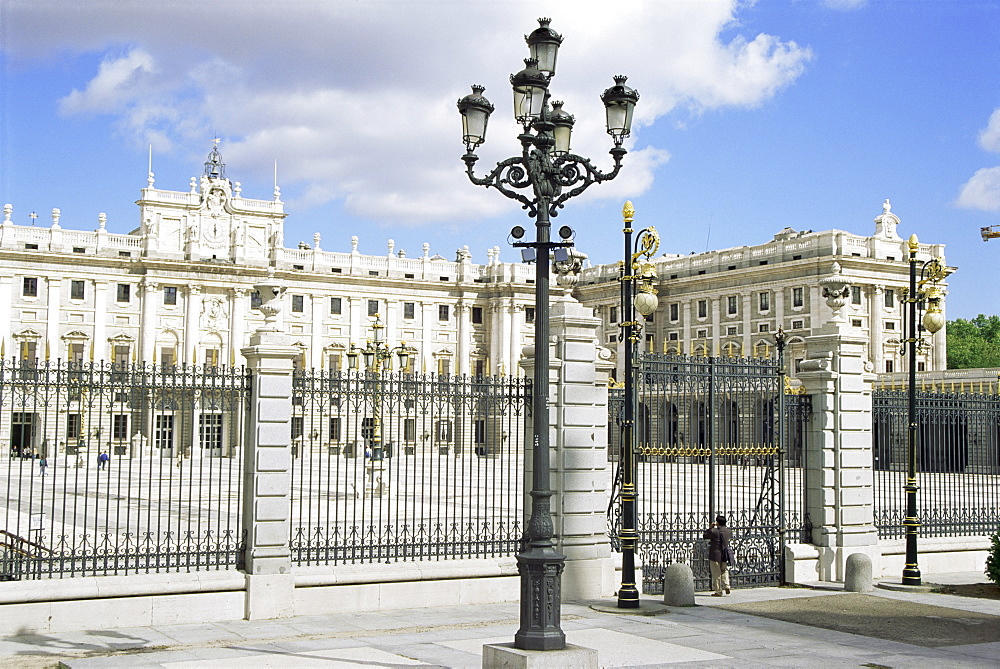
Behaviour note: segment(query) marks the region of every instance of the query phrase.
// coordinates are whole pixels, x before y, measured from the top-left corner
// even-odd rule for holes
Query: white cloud
[[[984,150],[1000,153],[1000,108],[997,108],[992,114],[985,129],[980,134],[978,138],[979,144]]]
[[[1000,166],[977,170],[970,180],[963,186],[956,202],[957,207],[994,212],[1000,212]]]
[[[606,170],[611,166],[599,95],[622,72],[641,95],[632,142],[641,149],[630,153],[620,179],[588,190],[589,199],[635,197],[652,184],[656,168],[670,157],[665,147],[644,146],[643,129],[680,106],[696,110],[757,106],[795,82],[812,56],[810,50],[775,35],[740,36],[737,15],[741,0],[709,0],[675,3],[619,0],[613,13],[602,0],[514,0],[502,3],[401,2],[384,0],[356,3],[248,3],[200,2],[150,3],[123,0],[47,12],[44,24],[27,4],[18,8],[21,24],[37,23],[38,39],[12,47],[19,57],[60,48],[102,52],[129,44],[128,54],[106,59],[90,82],[63,98],[62,112],[114,114],[122,131],[140,146],[153,142],[157,151],[202,150],[211,132],[222,136],[229,173],[267,177],[274,158],[279,160],[279,181],[305,193],[298,206],[340,201],[354,215],[406,224],[466,220],[510,210],[504,199],[469,187],[461,161],[460,122],[454,101],[479,82],[497,107],[479,165],[481,173],[500,159],[520,152],[510,111],[508,75],[519,69],[528,52],[520,36],[534,29],[536,16],[553,16],[552,27],[565,35],[552,92],[577,118],[573,149]]]
[[[113,113],[142,97],[143,91],[142,80],[147,80],[156,74],[156,70],[153,57],[146,51],[137,48],[120,57],[108,57],[99,64],[98,74],[89,82],[84,90],[75,89],[61,101],[61,111],[68,114],[81,113]]]

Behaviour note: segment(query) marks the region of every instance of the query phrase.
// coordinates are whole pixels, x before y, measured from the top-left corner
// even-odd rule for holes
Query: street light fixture
[[[922,329],[933,335],[945,326],[945,318],[941,308],[943,301],[943,291],[939,284],[948,275],[945,267],[937,258],[919,264],[916,257],[919,247],[918,237],[912,234],[908,241],[909,259],[909,287],[904,301],[908,306],[905,335],[901,341],[900,354],[908,356],[908,461],[906,482],[904,487],[906,500],[906,515],[904,519],[906,556],[902,579],[903,585],[921,585],[921,579],[917,550],[917,533],[919,525],[917,514],[917,452],[918,430],[916,414],[916,380],[917,352],[925,347],[926,343],[918,326],[918,311],[926,310],[921,321]],[[921,277],[917,278],[918,263]]]
[[[380,323],[380,319],[377,315],[372,326],[373,338],[368,340],[364,349],[359,349],[352,343],[347,354],[349,370],[358,372],[359,366],[359,357],[364,358],[365,370],[371,374],[380,375],[383,370],[391,371],[391,360],[394,353],[398,358],[400,372],[405,371],[409,358],[409,352],[405,342],[401,341],[398,346],[391,348],[384,342],[382,331],[385,326]],[[383,460],[384,454],[381,438],[381,399],[380,395],[376,397],[371,440],[371,460]]]
[[[619,340],[624,343],[624,412],[620,453],[622,478],[621,485],[621,527],[619,535],[622,557],[622,582],[617,595],[617,608],[635,609],[640,607],[639,593],[635,580],[635,552],[638,539],[637,520],[636,455],[636,439],[635,420],[637,400],[634,385],[636,365],[642,334],[642,323],[635,318],[636,311],[644,317],[654,313],[659,303],[653,283],[656,278],[655,267],[649,261],[658,250],[660,237],[653,226],[642,230],[636,239],[634,247],[632,242],[634,207],[628,200],[623,207],[624,260],[620,266],[621,301],[622,319]],[[647,262],[639,262],[643,256]],[[640,282],[636,293],[636,281]]]
[[[591,165],[590,160],[569,152],[574,117],[563,111],[561,103],[550,103],[549,85],[553,76],[562,36],[549,28],[549,19],[541,18],[538,28],[525,38],[531,52],[524,69],[510,77],[514,100],[514,116],[524,130],[517,136],[522,146],[522,154],[502,161],[484,177],[475,177],[476,148],[484,142],[487,120],[494,107],[482,94],[485,89],[477,84],[472,93],[457,101],[463,120],[463,138],[467,151],[463,157],[471,183],[496,189],[505,196],[520,203],[535,222],[536,236],[535,242],[516,242],[512,245],[534,253],[525,253],[524,260],[536,262],[535,297],[534,368],[532,402],[534,433],[531,509],[522,548],[517,558],[521,582],[521,624],[514,641],[516,648],[528,650],[557,650],[565,647],[565,635],[560,627],[560,586],[565,557],[555,549],[550,508],[549,397],[549,287],[551,251],[573,246],[572,231],[559,242],[550,241],[550,220],[567,201],[593,185],[616,178],[626,151],[621,145],[629,135],[632,113],[639,94],[625,85],[626,77],[615,77],[615,84],[601,95],[606,110],[607,132],[612,135],[614,168],[606,174]],[[516,227],[510,236],[519,239],[525,234]]]

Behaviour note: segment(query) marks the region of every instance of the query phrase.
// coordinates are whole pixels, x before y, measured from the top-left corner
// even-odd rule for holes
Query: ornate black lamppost
[[[377,315],[372,326],[373,338],[368,340],[364,349],[359,349],[352,343],[347,354],[349,370],[355,371],[359,369],[358,360],[359,356],[363,357],[366,371],[371,374],[380,375],[384,368],[388,371],[391,367],[391,359],[394,353],[398,358],[400,371],[405,370],[409,357],[409,351],[402,340],[397,347],[391,347],[384,342],[382,331],[385,326],[380,323],[380,319]],[[383,460],[384,452],[381,440],[381,398],[380,393],[376,397],[376,409],[374,413],[371,442],[371,460]],[[380,383],[375,387],[381,387]]]
[[[916,235],[911,235],[908,241],[910,270],[909,287],[904,301],[908,307],[905,332],[901,344],[900,355],[908,354],[908,461],[906,482],[904,487],[906,499],[906,515],[903,521],[906,543],[906,562],[902,576],[902,585],[921,585],[921,577],[917,555],[917,533],[919,525],[917,514],[917,454],[918,428],[916,414],[916,373],[918,349],[924,348],[926,343],[918,326],[917,310],[923,311],[926,304],[926,311],[922,319],[922,329],[933,335],[945,325],[945,318],[942,312],[943,292],[939,284],[946,276],[946,269],[940,261],[935,258],[920,264],[920,279],[917,278],[919,242]]]
[[[618,608],[639,608],[640,601],[635,579],[635,552],[638,540],[637,513],[635,416],[637,399],[635,395],[634,382],[636,357],[641,347],[642,325],[635,317],[635,311],[644,316],[652,314],[658,306],[658,298],[652,284],[656,277],[654,266],[649,261],[659,247],[659,236],[654,227],[643,229],[636,238],[634,249],[632,240],[634,207],[627,201],[623,209],[624,229],[624,260],[620,266],[621,304],[622,319],[619,340],[624,342],[624,414],[620,454],[622,475],[621,500],[621,527],[619,535],[622,555],[622,582],[617,595]],[[637,294],[635,289],[637,279],[641,281]],[[643,256],[647,262],[639,262]]]
[[[590,160],[570,153],[570,137],[575,118],[562,110],[562,102],[550,102],[549,83],[554,74],[557,55],[563,37],[548,27],[550,20],[542,18],[539,27],[525,38],[531,52],[524,69],[510,77],[514,100],[514,114],[524,131],[518,136],[523,154],[503,160],[484,178],[475,177],[476,148],[484,142],[487,122],[494,107],[482,94],[485,89],[478,85],[457,104],[463,119],[463,139],[468,150],[463,157],[470,180],[477,185],[494,188],[507,197],[519,202],[535,222],[536,241],[516,243],[526,261],[536,261],[534,356],[532,407],[534,431],[532,462],[531,514],[517,561],[521,580],[521,625],[513,640],[517,648],[529,650],[557,650],[565,647],[565,635],[560,627],[560,585],[565,556],[555,550],[550,509],[549,417],[548,412],[549,381],[549,296],[550,252],[554,250],[556,261],[566,261],[572,241],[550,242],[550,221],[569,198],[579,194],[591,185],[617,177],[626,151],[621,144],[629,136],[633,111],[639,94],[625,85],[626,76],[615,76],[615,84],[600,96],[606,108],[607,131],[613,139],[614,170],[605,174],[591,165]],[[559,230],[562,240],[569,240],[574,232],[566,226]],[[524,237],[524,229],[517,225],[510,234],[516,239]]]

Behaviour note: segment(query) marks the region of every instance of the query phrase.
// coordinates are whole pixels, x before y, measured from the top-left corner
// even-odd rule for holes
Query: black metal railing
[[[8,463],[0,468],[0,484],[4,492],[0,548],[0,578],[37,578],[218,569],[234,565],[241,533],[239,513],[242,477],[242,430],[249,397],[248,373],[244,368],[145,365],[99,362],[29,361],[0,359],[0,442]]]
[[[918,390],[916,394],[918,511],[918,535],[925,537],[984,536],[994,533],[1000,525],[1000,395],[977,393],[949,393]],[[906,390],[880,389],[873,392],[873,468],[875,472],[875,523],[880,538],[904,538],[905,496],[904,492],[907,470],[908,432],[907,413],[908,399]]]
[[[293,382],[293,449],[291,542],[293,563],[316,564],[502,556],[515,555],[522,534],[524,429],[530,403],[530,384],[527,379],[512,377],[448,377],[392,373],[364,374],[318,371],[296,372]]]
[[[733,531],[738,564],[733,571],[734,584],[742,586],[781,583],[784,541],[800,541],[806,524],[803,511],[803,457],[805,425],[810,410],[809,397],[785,394],[778,359],[768,359],[645,354],[640,361],[636,384],[638,552],[643,562],[643,593],[660,594],[665,566],[677,560],[692,565],[698,587],[708,588],[709,568],[703,534],[716,513],[726,514]],[[609,460],[618,464],[623,396],[613,389],[609,398]],[[616,548],[620,519],[616,501],[619,488],[615,483],[609,507],[609,537]]]

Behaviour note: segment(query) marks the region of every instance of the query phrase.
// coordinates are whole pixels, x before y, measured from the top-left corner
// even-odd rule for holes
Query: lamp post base
[[[566,557],[551,548],[530,548],[516,556],[521,586],[520,628],[515,635],[514,642],[515,647],[522,650],[560,650],[566,647],[565,633],[560,628],[561,577]]]
[[[631,587],[623,587],[619,589],[617,597],[617,607],[623,609],[636,609],[640,608],[640,596],[637,588],[633,586]]]

